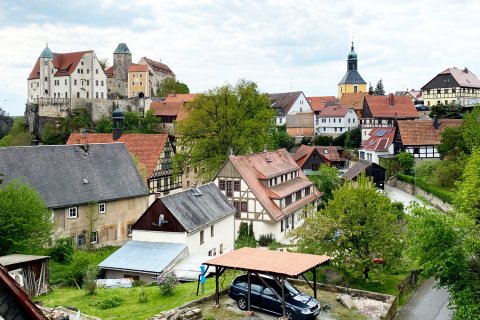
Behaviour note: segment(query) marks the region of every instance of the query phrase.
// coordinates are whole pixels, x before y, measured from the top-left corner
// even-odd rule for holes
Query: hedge
[[[398,180],[413,184],[414,184],[426,192],[430,193],[439,198],[443,201],[450,204],[453,202],[453,193],[434,185],[429,184],[422,180],[422,179],[407,175],[399,173],[396,174]]]

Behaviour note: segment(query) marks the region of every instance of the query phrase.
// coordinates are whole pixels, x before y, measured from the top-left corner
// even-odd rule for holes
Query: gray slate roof
[[[124,270],[137,271],[155,274],[160,273],[166,268],[172,265],[173,263],[187,254],[187,246],[184,244],[155,242],[130,241],[112,254],[99,264],[99,267],[103,269]]]
[[[59,208],[88,203],[92,201],[107,201],[149,195],[142,178],[139,174],[131,157],[123,143],[113,143],[111,144],[93,144],[85,146],[81,145],[67,145],[0,148],[0,171],[3,175],[5,184],[14,179],[27,183],[38,191],[44,198],[49,208]]]
[[[224,218],[229,215],[235,213],[236,209],[214,183],[213,182],[194,188],[178,193],[157,199],[162,202],[178,221],[189,233],[195,231]],[[197,190],[201,192],[199,194]]]
[[[342,84],[366,84],[366,83],[358,72],[357,70],[349,70],[351,71],[347,71],[346,73],[339,83],[339,85]]]

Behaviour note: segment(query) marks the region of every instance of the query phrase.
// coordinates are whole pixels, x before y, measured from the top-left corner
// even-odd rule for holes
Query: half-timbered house
[[[320,165],[325,164],[339,168],[343,168],[345,161],[342,157],[341,159],[336,146],[311,146],[301,145],[293,155],[292,153],[293,158],[306,175],[308,175],[315,171],[319,169]]]
[[[441,134],[447,127],[459,127],[462,123],[462,119],[439,119],[436,117],[432,120],[423,120],[397,121],[397,131],[395,137],[395,153],[402,151],[410,152],[416,159],[437,159],[442,156],[438,153],[437,147],[441,142]]]
[[[321,194],[306,176],[290,154],[284,148],[276,151],[239,156],[230,156],[213,179],[215,183],[237,209],[235,231],[237,232],[240,222],[253,222],[254,231],[257,236],[271,233],[275,236],[277,241],[284,242],[288,241],[287,236],[288,231],[294,229],[303,223],[306,213],[305,209],[309,206],[316,207]]]

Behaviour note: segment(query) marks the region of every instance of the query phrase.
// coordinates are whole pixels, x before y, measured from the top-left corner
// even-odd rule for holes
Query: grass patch
[[[398,180],[412,184],[413,184],[427,192],[432,194],[440,199],[445,202],[451,204],[453,201],[454,194],[451,188],[442,187],[435,185],[430,184],[418,177],[415,180],[415,177],[403,174],[397,173],[396,175]]]

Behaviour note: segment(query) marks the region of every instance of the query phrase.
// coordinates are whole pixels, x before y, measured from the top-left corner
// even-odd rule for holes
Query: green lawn
[[[162,311],[171,309],[201,297],[196,297],[196,282],[179,284],[176,288],[176,293],[172,296],[162,296],[157,286],[148,286],[144,288],[148,298],[148,302],[143,304],[139,302],[141,287],[118,289],[98,289],[94,296],[86,295],[85,291],[73,288],[54,288],[52,292],[35,299],[42,302],[46,307],[67,306],[72,306],[77,308],[83,313],[105,319],[134,319],[143,320],[153,316]],[[96,300],[108,298],[117,297],[123,299],[122,304],[115,308],[103,310],[95,306],[90,305]],[[214,278],[207,278],[205,286],[205,295],[212,295],[215,291],[215,282]],[[224,285],[227,286],[234,277],[233,273],[225,274]]]

